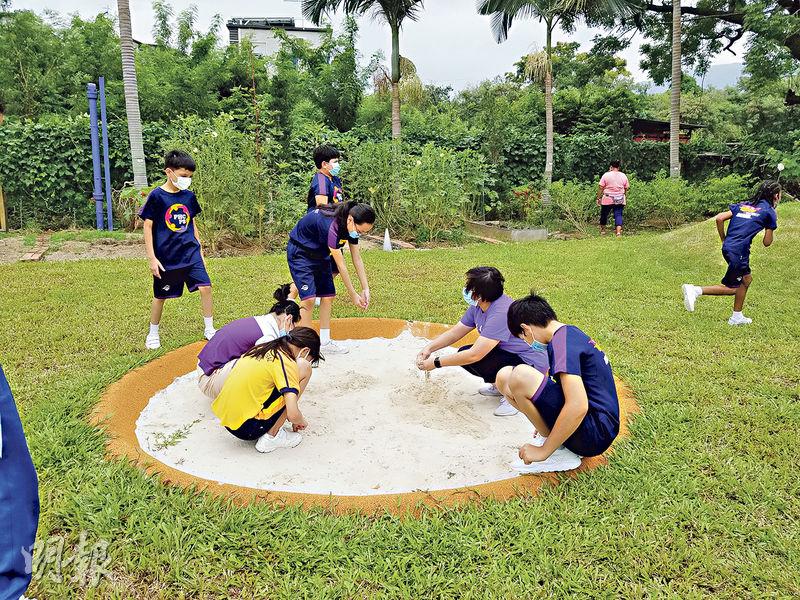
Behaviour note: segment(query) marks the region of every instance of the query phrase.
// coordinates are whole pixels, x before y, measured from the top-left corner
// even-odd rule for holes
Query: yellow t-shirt
[[[290,392],[299,393],[299,379],[297,363],[279,351],[276,359],[269,355],[262,359],[245,356],[238,360],[224,384],[220,393],[212,405],[212,410],[223,426],[236,430],[249,418],[267,419],[282,409],[286,404],[282,394]],[[274,395],[278,397],[265,407],[264,405]]]

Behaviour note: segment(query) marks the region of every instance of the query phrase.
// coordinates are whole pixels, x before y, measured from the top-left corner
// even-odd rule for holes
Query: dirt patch
[[[14,263],[20,260],[22,256],[31,250],[31,246],[25,246],[22,237],[6,237],[0,239],[0,264]]]
[[[67,241],[55,248],[51,248],[45,255],[43,261],[74,261],[88,259],[142,259],[146,257],[143,240],[127,240],[125,241],[105,241],[95,242]]]

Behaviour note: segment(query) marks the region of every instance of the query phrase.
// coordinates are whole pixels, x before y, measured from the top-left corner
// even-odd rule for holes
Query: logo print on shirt
[[[170,206],[165,213],[165,222],[167,227],[172,231],[177,233],[181,233],[187,230],[191,219],[188,207],[183,204],[177,203]]]

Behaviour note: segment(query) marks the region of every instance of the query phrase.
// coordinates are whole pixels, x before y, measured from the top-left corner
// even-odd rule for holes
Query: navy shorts
[[[595,410],[590,407],[578,428],[563,444],[566,448],[583,457],[590,457],[599,455],[609,448],[619,432],[619,420],[608,414]],[[564,405],[563,389],[560,384],[547,377],[543,382],[543,386],[534,397],[533,404],[549,428],[552,429]]]
[[[721,282],[725,286],[729,288],[737,288],[741,286],[743,278],[751,273],[749,262],[749,254],[746,255],[740,254],[737,251],[723,250],[723,257],[728,264],[728,268]]]
[[[194,292],[200,287],[207,286],[211,286],[211,281],[204,265],[201,261],[186,267],[161,272],[161,278],[153,277],[153,289],[154,297],[158,299],[164,299],[177,298],[183,295],[184,284],[189,292]]]
[[[300,299],[304,300],[314,297],[334,297],[336,293],[331,266],[332,261],[329,256],[322,258],[313,258],[296,245],[290,241],[287,248],[287,256],[290,273],[293,281],[298,289]]]
[[[267,419],[260,419],[252,418],[245,421],[238,429],[234,430],[227,427],[225,428],[236,437],[242,440],[249,441],[256,440],[266,433],[279,421],[286,411],[285,406]],[[270,405],[279,400],[282,394],[275,389],[263,406],[263,409],[267,409]]]

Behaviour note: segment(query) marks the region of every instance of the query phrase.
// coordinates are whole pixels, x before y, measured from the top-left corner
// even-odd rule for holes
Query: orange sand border
[[[90,422],[108,433],[107,451],[108,457],[127,459],[149,474],[157,474],[162,482],[226,497],[241,505],[256,501],[265,501],[278,505],[298,505],[304,508],[319,507],[338,514],[353,512],[376,514],[386,512],[394,514],[419,513],[424,506],[435,507],[455,506],[488,498],[499,500],[535,495],[544,483],[556,484],[559,479],[556,474],[528,475],[477,485],[452,489],[379,495],[353,496],[328,495],[260,490],[212,481],[182,472],[155,459],[141,450],[135,432],[135,424],[141,412],[156,393],[165,388],[176,378],[196,368],[198,354],[204,342],[198,342],[173,351],[130,372],[108,387],[90,416]],[[408,328],[415,336],[431,339],[445,330],[447,325],[391,319],[354,318],[334,320],[332,327],[332,337],[336,339],[367,339],[375,337],[393,338]],[[617,379],[617,386],[620,403],[620,437],[627,437],[630,414],[640,411],[630,389]],[[607,463],[608,450],[603,456],[586,459],[574,473],[596,468]]]

